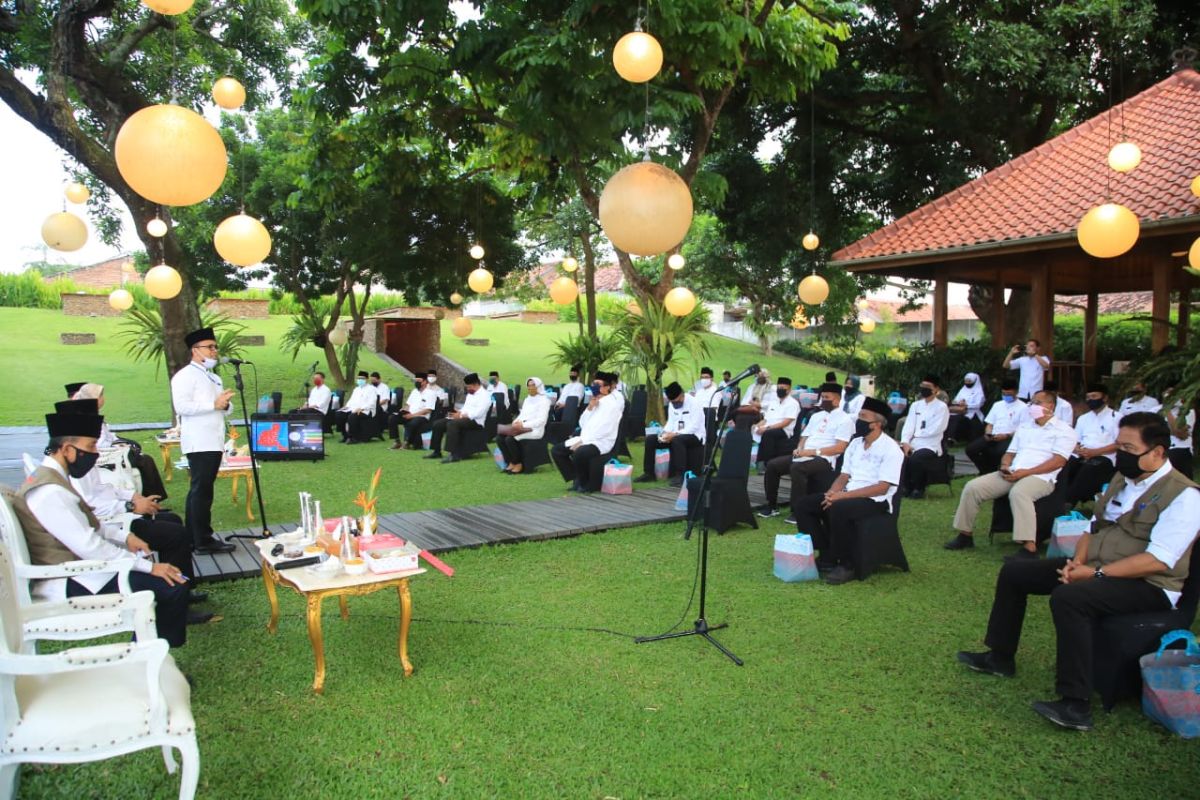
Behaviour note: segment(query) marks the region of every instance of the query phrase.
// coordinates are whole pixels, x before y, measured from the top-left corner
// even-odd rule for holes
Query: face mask
[[[928,398],[932,396],[933,392],[932,387],[922,386],[919,389],[919,395],[923,398]]]
[[[1087,399],[1086,404],[1089,409],[1093,411],[1097,411],[1101,409],[1105,406],[1105,400],[1098,398],[1093,399]]]
[[[414,386],[418,389],[422,388],[422,381],[419,379],[415,379],[413,382]]]
[[[323,379],[318,377],[313,379],[314,386],[320,387],[324,383]]]
[[[760,375],[756,380],[757,384],[764,385],[768,382],[765,376]]]
[[[571,382],[577,381],[579,377],[577,373],[571,373],[569,377]]]
[[[1149,449],[1140,454],[1135,454],[1119,450],[1116,454],[1116,470],[1129,479],[1135,479],[1141,476],[1143,471],[1139,465],[1140,458],[1150,452]]]
[[[968,388],[970,388],[974,387],[975,383],[974,381],[968,381],[963,384]]]
[[[365,386],[366,382],[366,380],[362,378],[358,378],[357,380],[356,378],[356,385],[360,387]]]
[[[436,383],[437,378],[435,377],[437,376],[429,376],[427,379],[427,383],[432,384]]]
[[[100,453],[85,452],[72,446],[76,453],[76,457],[75,461],[68,464],[67,470],[69,475],[74,478],[78,479],[82,478],[91,471],[97,462]]]
[[[836,409],[838,405],[835,401],[823,400],[819,404],[819,408],[824,411],[830,412]]]
[[[677,409],[681,409],[683,405],[682,401],[677,401],[679,402],[672,402],[671,404],[673,408]]]
[[[592,393],[599,394],[602,386],[601,382],[596,381],[591,384]]]
[[[1137,399],[1145,394],[1145,390],[1134,390],[1129,393],[1128,397],[1131,399]]]
[[[372,386],[379,386],[381,383],[377,380],[373,379],[370,381]]]
[[[855,421],[855,436],[864,438],[871,434],[871,423],[865,420],[860,419]]]
[[[210,357],[204,357],[201,363],[207,369],[213,369],[218,363],[217,359]]]
[[[494,386],[497,384],[497,379],[493,377],[489,379],[489,385]]]
[[[1002,396],[1003,402],[1010,404],[1016,401],[1015,395],[1010,395],[1006,394]]]
[[[851,398],[858,393],[857,390],[849,386],[845,386],[843,391],[844,395],[847,399]]]
[[[780,399],[786,398],[790,393],[790,389],[783,387],[778,387],[776,391],[777,395]]]
[[[1037,422],[1045,416],[1046,412],[1042,406],[1038,405],[1030,405],[1027,410],[1028,415],[1032,421]]]

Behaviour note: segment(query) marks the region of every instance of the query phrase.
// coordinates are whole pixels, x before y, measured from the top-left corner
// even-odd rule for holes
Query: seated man
[[[958,534],[943,546],[951,551],[974,547],[972,528],[983,501],[1008,495],[1014,521],[1013,540],[1023,546],[1014,557],[1037,559],[1037,522],[1034,502],[1053,492],[1057,475],[1073,452],[1077,441],[1075,431],[1053,415],[1057,397],[1053,392],[1043,390],[1036,393],[1027,410],[1028,422],[1019,427],[1010,442],[999,471],[978,476],[964,486],[953,523]]]
[[[742,428],[748,428],[762,418],[765,409],[775,398],[775,389],[770,380],[770,371],[763,367],[757,374],[754,382],[741,398],[742,405],[735,409],[734,414],[735,426]]]
[[[509,474],[522,474],[524,470],[524,455],[521,445],[522,441],[542,439],[549,418],[550,408],[550,397],[545,393],[543,380],[532,376],[526,383],[527,394],[522,404],[518,417],[505,429],[505,433],[498,433],[496,439],[497,446],[504,456],[506,464],[504,471]]]
[[[1018,384],[1014,377],[1003,380],[1001,391],[1001,399],[992,405],[984,419],[984,433],[982,437],[970,443],[965,449],[965,453],[975,465],[981,475],[996,471],[999,467],[1002,458],[1008,448],[1011,438],[1026,416],[1027,405],[1016,397]]]
[[[694,397],[701,409],[712,408],[719,408],[721,401],[721,392],[715,384],[713,379],[714,375],[711,367],[703,366],[700,371],[700,376],[689,394]]]
[[[766,462],[764,481],[766,502],[758,511],[759,516],[767,518],[777,516],[778,488],[783,474],[790,476],[790,505],[794,506],[800,498],[810,494],[824,494],[835,479],[834,469],[838,457],[843,453],[854,434],[854,420],[840,408],[841,386],[833,381],[819,386],[819,408],[809,419],[794,451]]]
[[[308,412],[319,414],[323,417],[327,414],[332,400],[332,392],[325,382],[324,372],[313,372],[312,381],[312,386],[305,404],[296,409],[292,413],[301,413]]]
[[[1048,391],[1055,392],[1058,396],[1055,414],[1062,421],[1069,426],[1074,427],[1075,421],[1075,412],[1074,405],[1061,394],[1057,382],[1050,379],[1044,381],[1043,388]]]
[[[918,391],[920,398],[910,406],[900,437],[900,446],[907,460],[906,491],[905,496],[914,499],[924,499],[930,471],[943,454],[942,441],[949,422],[949,414],[947,404],[936,397],[939,387],[939,378],[930,373],[923,378]]]
[[[148,545],[137,536],[103,524],[69,483],[68,477],[83,478],[94,466],[98,457],[96,446],[103,418],[95,414],[46,414],[46,421],[50,439],[42,464],[16,493],[13,505],[23,531],[33,565],[54,565],[76,560],[132,560],[134,566],[129,576],[131,590],[151,590],[155,596],[157,633],[174,648],[185,644],[188,596],[186,580],[180,568],[171,562],[155,563],[141,556],[148,554]],[[102,573],[81,575],[75,578],[38,581],[31,587],[36,597],[51,600],[118,591],[117,576]]]
[[[614,373],[597,371],[593,382],[590,404],[580,418],[580,433],[551,448],[551,457],[564,481],[572,481],[571,492],[590,493],[596,491],[602,482],[604,465],[615,445],[624,408],[623,399],[614,390],[617,379]]]
[[[585,387],[579,379],[581,372],[581,365],[577,364],[571,366],[569,373],[569,382],[563,385],[555,405],[555,418],[560,420],[562,411],[568,398],[576,396],[578,408],[582,409],[584,405]]]
[[[1090,385],[1086,394],[1087,413],[1081,415],[1074,425],[1078,441],[1074,452],[1064,469],[1062,479],[1067,487],[1066,501],[1072,505],[1093,501],[1104,485],[1109,482],[1115,470],[1115,460],[1118,417],[1113,410],[1107,407],[1107,388],[1101,384]]]
[[[1149,396],[1144,382],[1138,380],[1130,389],[1126,398],[1122,400],[1117,412],[1118,417],[1140,411],[1156,413],[1161,412],[1162,404],[1156,398]]]
[[[855,436],[846,449],[842,471],[827,492],[809,494],[799,498],[793,507],[797,530],[811,535],[819,553],[818,568],[827,572],[826,583],[840,585],[854,578],[854,550],[858,525],[864,520],[891,513],[891,504],[901,479],[904,457],[897,443],[886,434],[889,410],[883,401],[869,397],[864,399],[863,406],[855,423]]]
[[[438,393],[427,380],[427,375],[417,375],[414,379],[414,388],[409,394],[403,409],[389,417],[389,434],[393,442],[390,449],[422,449],[421,435],[431,427],[431,417],[438,400]],[[399,428],[402,424],[405,432],[402,440],[399,435]]]
[[[483,389],[479,377],[476,373],[470,373],[463,378],[467,393],[460,411],[452,411],[432,424],[431,451],[425,458],[430,459],[441,459],[443,464],[461,461],[460,442],[463,431],[482,429],[491,408],[492,400],[491,395]],[[443,459],[442,452],[442,438],[445,437],[447,454]]]
[[[1196,485],[1173,469],[1167,457],[1170,433],[1162,419],[1153,413],[1135,412],[1121,419],[1117,435],[1116,476],[1096,507],[1091,534],[1080,538],[1073,558],[1007,562],[999,572],[985,639],[987,652],[958,652],[957,659],[974,671],[1011,678],[1029,595],[1047,595],[1057,638],[1056,691],[1060,700],[1033,703],[1033,710],[1052,722],[1066,728],[1086,731],[1092,728],[1093,629],[1097,620],[1114,615],[1168,611],[1176,605],[1188,573],[1191,551],[1196,542],[1200,500]]]
[[[791,378],[779,377],[773,403],[763,403],[763,420],[752,428],[755,440],[759,442],[757,462],[762,463],[781,455],[788,455],[792,448],[791,440],[800,411],[799,404],[791,395]]]
[[[1176,386],[1171,386],[1164,394],[1163,414],[1171,431],[1171,447],[1168,455],[1172,464],[1183,476],[1193,479],[1193,446],[1192,433],[1195,425],[1196,413],[1191,407],[1184,412],[1182,401],[1174,400]]]
[[[140,474],[142,491],[148,495],[157,495],[160,499],[167,498],[167,492],[160,474],[157,460],[143,451],[141,445],[135,441],[118,437],[113,433],[107,423],[104,423],[96,448],[103,454],[112,448],[119,447],[128,447],[127,458],[130,464]],[[76,391],[68,394],[68,399],[95,400],[97,405],[95,413],[99,414],[104,407],[106,400],[103,385],[91,383],[80,384]]]
[[[666,424],[660,433],[646,436],[642,475],[635,480],[642,482],[655,480],[654,468],[656,449],[669,449],[670,455],[669,478],[672,486],[682,486],[684,472],[690,470],[697,474],[702,466],[699,462],[703,455],[703,446],[706,440],[706,428],[703,408],[696,397],[685,393],[678,382],[671,382],[664,391],[668,400],[668,416]]]
[[[374,386],[368,385],[368,372],[358,371],[356,381],[356,386],[347,402],[336,413],[339,429],[343,435],[340,443],[351,444],[368,441],[373,435],[371,423],[377,407],[378,394]]]
[[[500,378],[498,371],[492,370],[489,374],[488,384],[486,388],[489,394],[501,393],[505,396],[506,404],[508,401],[508,387]]]
[[[973,371],[965,374],[962,386],[948,406],[950,421],[947,431],[951,439],[957,442],[971,442],[978,438],[983,427],[983,418],[982,407],[985,401],[985,394],[979,375]]]

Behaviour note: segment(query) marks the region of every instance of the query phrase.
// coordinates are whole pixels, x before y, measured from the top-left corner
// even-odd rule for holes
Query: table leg
[[[349,614],[347,596],[345,595],[339,595],[339,602],[341,615],[344,620],[348,620]]]
[[[251,509],[251,502],[254,489],[253,482],[250,476],[245,475],[243,476],[246,486],[246,512],[248,520],[253,521],[255,518]]]
[[[274,634],[277,629],[277,625],[279,617],[279,607],[274,579],[271,575],[265,561],[262,566],[262,574],[271,609],[271,615],[267,628],[270,633]]]
[[[241,476],[237,473],[235,473],[230,476],[231,482],[231,489],[232,503],[237,506],[238,500],[238,483]]]
[[[413,671],[413,666],[408,657],[407,648],[407,639],[412,615],[411,596],[407,579],[400,582],[397,586],[401,611],[399,639],[399,657],[406,677],[411,675]]]
[[[309,636],[315,658],[315,671],[313,689],[318,694],[323,693],[326,667],[321,622],[321,607],[323,596],[319,593],[312,593],[307,595],[307,624]]]
[[[160,451],[163,463],[163,473],[165,476],[165,481],[170,482],[173,477],[173,469],[171,469],[170,460],[171,445],[160,445]]]

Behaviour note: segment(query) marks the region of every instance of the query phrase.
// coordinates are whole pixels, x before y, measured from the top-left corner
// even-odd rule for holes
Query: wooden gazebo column
[[[1191,291],[1189,287],[1182,287],[1179,292],[1178,319],[1177,317],[1178,326],[1176,332],[1176,345],[1181,348],[1187,346],[1190,323],[1190,303]]]
[[[1161,255],[1154,257],[1153,264],[1152,287],[1153,285],[1152,307],[1151,353],[1156,354],[1169,343],[1169,328],[1171,279],[1172,265],[1168,257]]]
[[[945,348],[948,343],[948,281],[944,278],[936,278],[934,284],[933,319],[933,343],[936,348]]]
[[[1048,263],[1040,263],[1030,269],[1031,309],[1031,337],[1039,341],[1044,355],[1053,358],[1054,349],[1053,334],[1053,283]]]
[[[1098,314],[1098,293],[1094,290],[1087,293],[1084,321],[1084,342],[1083,355],[1085,380],[1095,380],[1102,373],[1097,362]]]

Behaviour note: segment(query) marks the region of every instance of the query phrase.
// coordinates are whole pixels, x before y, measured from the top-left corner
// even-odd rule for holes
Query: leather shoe
[[[399,450],[403,449],[402,442],[396,441],[391,443],[388,449],[395,450]]]
[[[1022,547],[1014,554],[1007,556],[1003,559],[1006,562],[1029,560],[1038,560],[1040,557],[1036,551],[1030,551]]]
[[[236,550],[236,545],[230,542],[226,542],[222,540],[214,534],[209,537],[205,542],[195,545],[193,553],[200,554],[230,553]]]
[[[435,451],[437,452],[432,452],[424,456],[425,459],[441,459],[442,455],[440,451]]]
[[[1048,720],[1064,728],[1082,731],[1090,731],[1093,727],[1093,720],[1089,702],[1080,700],[1070,700],[1065,698],[1057,701],[1039,701],[1032,704],[1033,710]]]
[[[943,545],[944,549],[951,550],[956,550],[973,549],[975,545],[972,536],[967,536],[959,532],[956,537],[947,542]]]
[[[958,661],[974,671],[1001,677],[1013,677],[1015,673],[1015,664],[1012,658],[1005,659],[990,651],[980,652],[959,651],[956,656]]]
[[[214,613],[210,611],[201,611],[189,610],[187,614],[187,625],[199,625],[207,623],[214,617]]]
[[[855,579],[855,574],[852,568],[840,565],[830,571],[825,577],[825,582],[830,585],[840,585]]]
[[[192,591],[189,593],[188,602],[190,604],[200,604],[208,601],[209,597],[208,593],[203,591]]]

